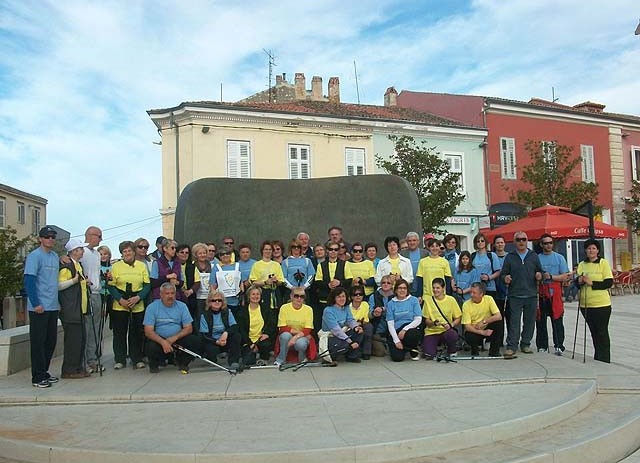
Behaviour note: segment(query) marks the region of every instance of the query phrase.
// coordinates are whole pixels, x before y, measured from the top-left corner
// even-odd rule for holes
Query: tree
[[[525,149],[532,162],[522,168],[521,181],[529,186],[522,189],[504,187],[506,191],[510,191],[512,200],[519,203],[535,208],[550,204],[574,209],[588,200],[595,202],[598,195],[598,184],[575,179],[572,174],[582,163],[581,157],[573,155],[573,147],[565,145],[560,145],[555,142],[545,142],[528,140],[525,145]]]
[[[0,301],[6,296],[13,296],[23,287],[23,258],[25,251],[31,249],[34,244],[33,237],[29,237],[18,239],[16,230],[10,227],[0,230]]]
[[[444,159],[434,147],[428,147],[426,141],[416,143],[412,137],[406,136],[397,137],[392,135],[388,137],[395,145],[394,153],[387,160],[377,153],[376,158],[377,165],[391,174],[399,176],[406,180],[414,187],[419,202],[422,227],[425,232],[444,233],[442,226],[447,218],[453,216],[457,208],[466,196],[456,187],[460,182],[462,173],[452,172],[448,161]]]
[[[640,232],[640,182],[633,180],[631,189],[629,192],[631,198],[626,200],[626,207],[623,213],[626,219],[627,223],[635,234]]]

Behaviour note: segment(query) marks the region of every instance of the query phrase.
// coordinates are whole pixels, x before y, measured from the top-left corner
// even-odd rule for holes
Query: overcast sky
[[[91,223],[108,230],[103,235],[113,250],[121,240],[143,236],[152,241],[160,232],[160,147],[151,143],[160,139],[145,110],[175,106],[184,101],[219,100],[222,83],[224,101],[235,101],[268,87],[267,48],[276,55],[275,73],[286,73],[291,82],[295,72],[304,72],[309,86],[311,75],[322,75],[325,87],[330,76],[340,77],[342,102],[357,102],[353,60],[357,62],[361,103],[382,104],[385,89],[393,84],[398,91],[406,90],[485,95],[525,100],[535,96],[551,100],[553,86],[560,103],[572,105],[589,99],[607,105],[605,110],[640,115],[640,37],[633,34],[640,17],[638,0],[591,0],[369,1],[357,0],[323,1],[143,1],[101,2],[0,0],[0,182],[48,198],[48,221],[79,235]]]

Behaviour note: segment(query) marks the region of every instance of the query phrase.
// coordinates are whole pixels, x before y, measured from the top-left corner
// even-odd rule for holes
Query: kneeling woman
[[[217,357],[220,352],[228,352],[228,362],[230,370],[236,370],[239,368],[240,346],[240,333],[235,319],[233,315],[227,308],[225,297],[222,293],[216,290],[212,290],[207,297],[207,306],[200,320],[200,333],[202,337],[204,356],[213,362],[217,362]]]
[[[427,360],[433,359],[436,355],[438,345],[442,343],[447,345],[447,354],[450,355],[457,352],[456,345],[458,338],[458,334],[456,328],[460,323],[462,315],[459,305],[454,297],[445,294],[446,287],[445,280],[441,278],[435,278],[432,283],[432,288],[433,296],[424,300],[423,315],[426,323],[425,334],[422,345],[424,355]]]
[[[293,361],[288,354],[295,352],[297,353],[297,361],[301,362],[306,359],[311,360],[315,359],[317,353],[316,350],[315,342],[312,336],[313,324],[313,309],[304,303],[305,299],[305,288],[298,286],[291,289],[291,301],[282,306],[278,317],[278,327],[279,331],[278,340],[276,347],[276,365],[281,365],[288,360]]]
[[[347,295],[346,290],[339,286],[331,290],[327,298],[327,306],[324,310],[322,318],[322,329],[319,335],[321,344],[320,345],[320,350],[328,351],[329,355],[322,355],[324,361],[334,364],[330,357],[345,352],[346,361],[357,363],[361,363],[361,352],[360,345],[363,339],[363,329],[354,318],[347,304]],[[327,343],[325,347],[324,342]]]
[[[412,360],[419,360],[419,354],[418,347],[422,339],[422,333],[419,327],[422,320],[422,313],[419,302],[417,298],[409,294],[409,285],[407,281],[403,279],[398,279],[395,283],[394,290],[395,296],[392,300],[388,302],[386,317],[387,324],[390,335],[389,344],[389,351],[391,359],[396,362],[404,361],[405,357],[405,353],[409,351]]]
[[[238,316],[237,321],[240,333],[243,360],[246,365],[255,365],[257,361],[256,357],[259,355],[262,364],[265,366],[273,346],[276,330],[275,318],[272,310],[266,309],[260,305],[262,294],[261,288],[257,286],[250,286],[246,293],[246,296],[249,302],[237,309]]]

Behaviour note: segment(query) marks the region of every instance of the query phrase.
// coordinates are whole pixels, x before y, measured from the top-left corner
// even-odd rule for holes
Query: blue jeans
[[[507,340],[506,344],[508,349],[515,351],[519,348],[530,347],[533,335],[535,326],[538,296],[524,298],[516,297],[509,297],[508,313]]]
[[[289,332],[283,332],[278,336],[280,350],[276,361],[280,363],[285,363],[286,358],[289,350],[288,343],[294,336]],[[293,347],[298,353],[298,360],[303,361],[306,356],[306,352],[309,345],[309,340],[305,337],[301,337],[296,340]]]

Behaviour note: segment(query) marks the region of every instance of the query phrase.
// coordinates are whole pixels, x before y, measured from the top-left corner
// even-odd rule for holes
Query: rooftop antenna
[[[221,81],[220,86],[220,101],[222,104],[223,100],[223,84]]]
[[[555,90],[553,86],[552,87],[552,103],[554,103],[558,101],[560,99],[555,96]]]
[[[354,71],[356,87],[357,99],[357,103],[360,104],[359,86],[358,81],[358,76],[357,71],[356,62],[355,59],[353,63],[354,65]]]
[[[268,65],[269,69],[268,82],[268,87],[269,103],[273,102],[272,101],[272,83],[273,71],[273,67],[276,66],[275,61],[275,56],[271,50],[263,49],[264,53],[268,56]]]

